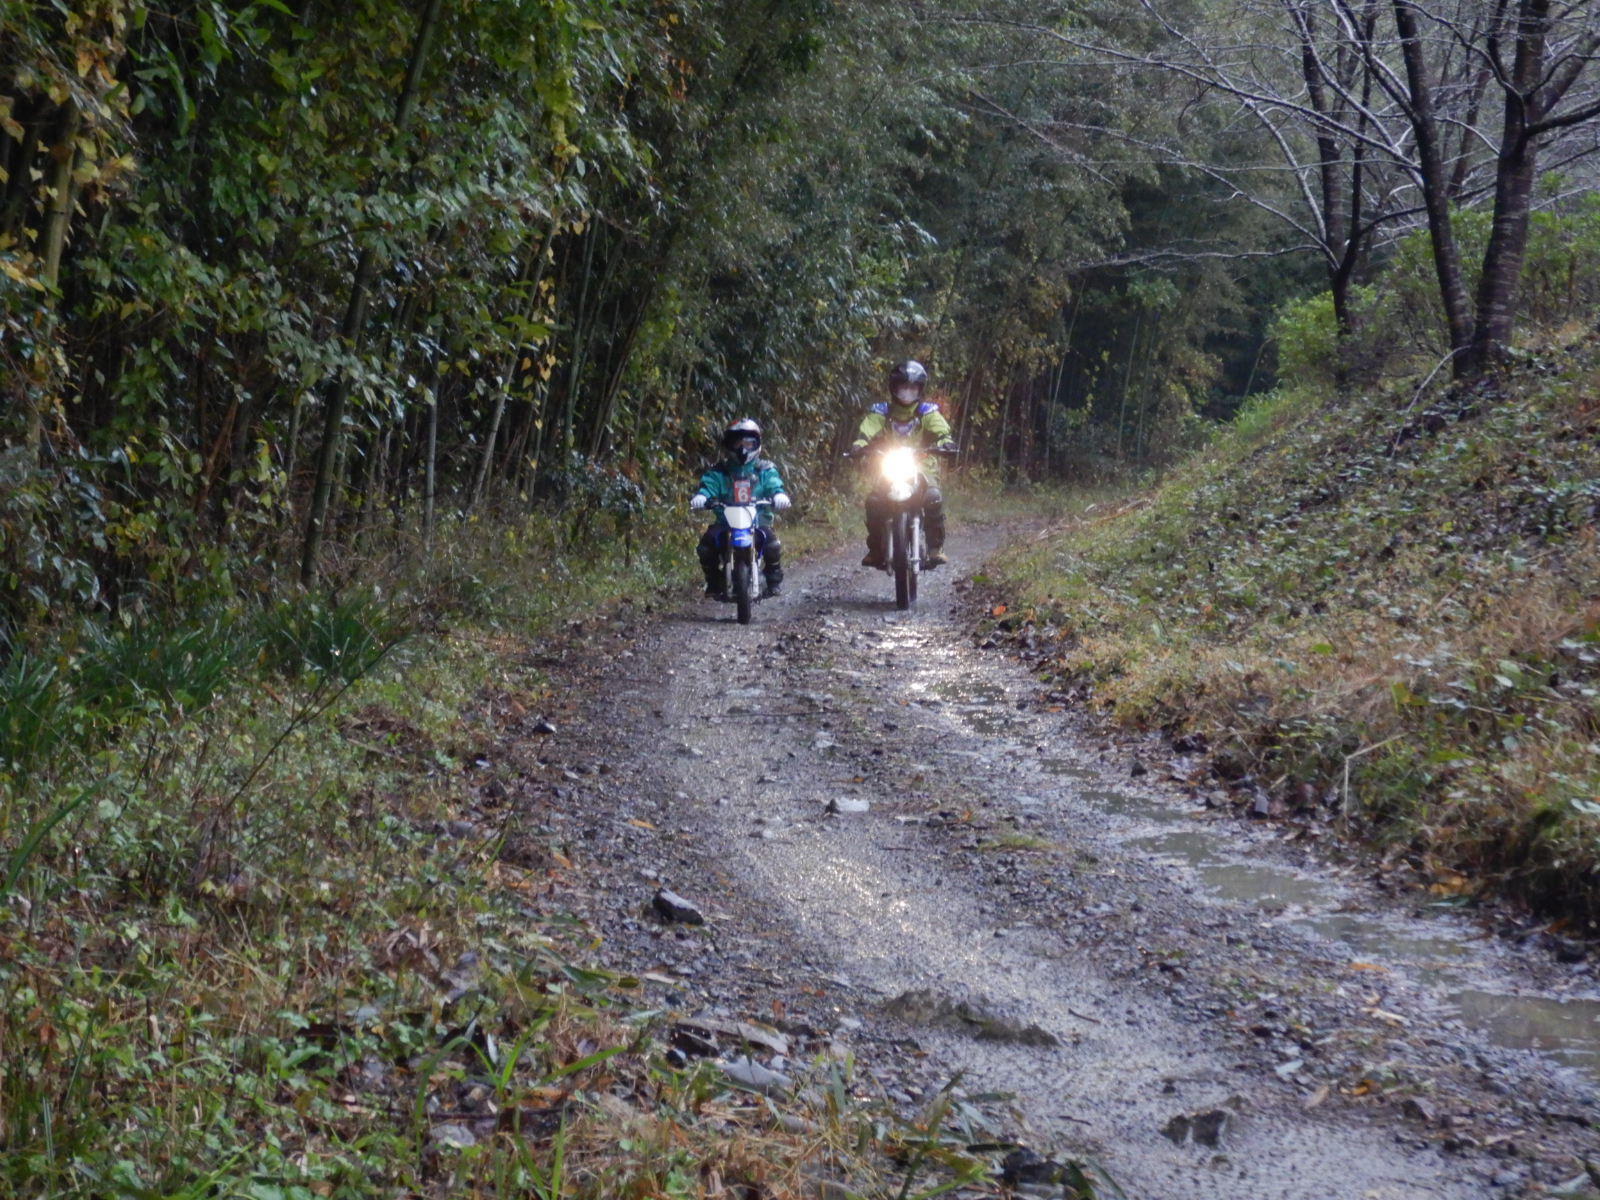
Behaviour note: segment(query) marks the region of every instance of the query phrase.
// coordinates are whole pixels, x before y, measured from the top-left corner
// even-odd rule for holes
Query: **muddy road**
[[[1158,745],[1112,740],[1087,717],[1044,702],[1034,679],[1001,652],[974,647],[958,578],[975,570],[997,533],[969,528],[953,535],[951,568],[927,578],[918,610],[895,613],[886,576],[856,567],[856,549],[793,564],[785,596],[759,606],[752,626],[735,625],[730,607],[701,603],[591,631],[557,671],[569,702],[537,749],[546,829],[581,867],[588,890],[567,899],[604,933],[603,956],[639,975],[664,1009],[770,1021],[801,1036],[801,1045],[854,1051],[863,1088],[912,1110],[959,1072],[964,1095],[986,1095],[998,1132],[1042,1152],[1091,1160],[1137,1200],[1390,1200],[1579,1194],[1597,1101],[1600,1003],[1591,966],[1495,935],[1422,893],[1386,895],[1370,868],[1327,862],[1297,829],[1207,811],[1180,782],[1188,767]],[[656,888],[668,887],[704,910],[705,926],[666,925],[648,912]]]

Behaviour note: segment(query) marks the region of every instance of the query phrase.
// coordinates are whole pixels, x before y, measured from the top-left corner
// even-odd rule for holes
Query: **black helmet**
[[[890,372],[889,385],[891,396],[900,403],[914,403],[921,400],[928,379],[927,370],[916,360],[907,360],[896,365]]]
[[[751,419],[745,418],[731,423],[724,431],[722,441],[725,449],[745,463],[753,461],[759,453],[762,440],[762,433],[759,425]]]

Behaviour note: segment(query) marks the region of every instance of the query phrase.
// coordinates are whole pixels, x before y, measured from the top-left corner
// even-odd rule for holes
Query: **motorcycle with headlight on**
[[[882,539],[878,543],[888,550],[883,567],[894,579],[896,608],[907,609],[917,600],[919,575],[923,572],[927,554],[923,522],[923,498],[928,483],[922,469],[923,457],[930,453],[955,454],[955,449],[926,450],[911,442],[882,438],[858,453],[871,457],[869,468],[874,495],[888,503],[879,505]]]

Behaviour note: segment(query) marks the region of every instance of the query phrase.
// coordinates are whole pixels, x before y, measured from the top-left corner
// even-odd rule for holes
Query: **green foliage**
[[[405,632],[405,624],[389,603],[376,593],[340,598],[316,598],[280,601],[265,614],[260,626],[260,662],[292,676],[306,670],[328,679],[351,683],[369,673]]]
[[[1522,307],[1532,340],[1573,323],[1588,323],[1600,302],[1600,288],[1595,285],[1596,271],[1600,269],[1600,199],[1590,192],[1555,208],[1532,214],[1523,278]],[[1391,338],[1391,351],[1411,349],[1437,357],[1449,345],[1439,297],[1430,241],[1422,231],[1402,240],[1384,274],[1385,299],[1381,319]],[[1462,250],[1468,294],[1477,286],[1477,275],[1492,227],[1492,214],[1476,210],[1455,213],[1453,227]],[[1544,181],[1545,190],[1556,191],[1563,185],[1557,177]]]
[[[777,1100],[743,1097],[709,1064],[679,1071],[663,1064],[656,1021],[635,979],[593,968],[591,934],[555,912],[564,878],[562,847],[531,821],[519,716],[557,701],[527,653],[528,639],[692,573],[693,532],[682,514],[635,524],[635,555],[558,556],[568,525],[539,513],[518,524],[467,519],[447,529],[434,570],[381,596],[313,597],[186,624],[91,631],[65,666],[14,649],[3,670],[8,697],[43,696],[122,725],[115,738],[33,758],[30,770],[0,779],[0,1192],[20,1196],[369,1196],[375,1190],[603,1199],[619,1192],[693,1197],[713,1170],[730,1186],[787,1196],[803,1164],[824,1158],[868,1194],[892,1194],[903,1174],[887,1164],[918,1153],[917,1188],[929,1196],[993,1167],[962,1148],[993,1130],[964,1102],[952,1101],[914,1125],[853,1098],[848,1063],[818,1066],[829,1099],[804,1113],[817,1132],[789,1135],[771,1128]],[[423,613],[435,636],[406,642],[372,665],[405,613]],[[437,576],[477,580],[475,612],[443,603],[456,593]],[[206,637],[231,661],[226,690],[196,707],[216,679]],[[832,527],[796,531],[790,547],[837,537]],[[470,1146],[440,1137],[441,1125],[478,1131]],[[456,817],[482,835],[444,836]],[[620,1118],[614,1096],[635,1097]]]
[[[972,111],[968,64],[990,61],[995,47],[959,22],[886,23],[870,5],[780,0],[753,24],[740,6],[693,0],[668,6],[618,0],[450,5],[425,46],[415,4],[210,0],[173,13],[133,0],[100,0],[68,18],[44,5],[4,9],[0,31],[16,54],[0,67],[0,169],[41,186],[8,188],[0,218],[0,350],[21,424],[7,425],[0,503],[0,615],[17,629],[130,602],[233,603],[275,573],[305,522],[309,477],[327,442],[334,473],[326,535],[339,551],[406,553],[431,479],[434,515],[562,501],[588,472],[627,482],[595,502],[623,524],[675,491],[720,421],[755,414],[799,486],[823,479],[835,430],[881,387],[882,361],[913,351],[932,356],[977,452],[1048,464],[1058,407],[1017,389],[1060,350],[1074,263],[1100,254],[1122,234],[1121,168],[1084,174],[991,111]],[[1136,457],[1163,447],[1207,368],[1177,351],[1150,360],[1137,404],[1123,404]],[[1091,101],[1087,85],[1045,96],[1022,68],[986,73],[991,95],[1042,120]],[[55,282],[36,248],[58,225],[46,174],[80,155]],[[885,67],[918,81],[885,93]],[[333,396],[349,397],[341,421],[326,427]],[[1019,55],[1032,43],[1020,30],[1005,36]]]
[[[1272,328],[1272,335],[1277,344],[1278,371],[1281,379],[1290,384],[1331,385],[1333,371],[1340,360],[1340,337],[1331,293],[1323,292],[1288,304],[1278,315]]]

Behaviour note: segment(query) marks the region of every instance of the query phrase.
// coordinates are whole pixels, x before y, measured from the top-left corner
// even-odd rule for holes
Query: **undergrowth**
[[[1484,886],[1593,927],[1600,917],[1600,348],[1593,342],[1530,354],[1506,375],[1424,405],[1407,389],[1342,399],[1308,390],[1282,392],[1251,406],[1215,444],[1143,496],[1100,505],[1063,523],[1048,539],[1011,550],[999,567],[1018,603],[1002,618],[1064,692],[1090,696],[1126,725],[1166,730],[1208,750],[1215,770],[1233,784],[1272,796],[1275,808],[1303,808],[1359,823],[1416,867],[1445,900]]]
[[[75,627],[11,650],[0,670],[0,1195],[291,1198],[420,1195],[554,1197],[804,1196],[824,1174],[847,1195],[933,1196],[961,1181],[980,1184],[993,1164],[963,1148],[996,1135],[952,1093],[910,1124],[862,1098],[849,1060],[798,1064],[813,1083],[800,1099],[772,1099],[739,1090],[709,1064],[674,1067],[661,1055],[660,1014],[642,1007],[636,980],[588,965],[590,934],[562,914],[560,892],[580,874],[516,795],[519,763],[496,761],[552,698],[529,645],[568,622],[695,587],[694,523],[678,511],[640,518],[626,538],[545,517],[460,524],[411,572],[348,562],[343,592]],[[836,542],[855,517],[851,500],[833,499],[785,529],[791,555]]]

